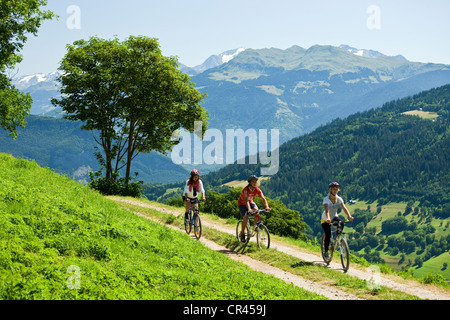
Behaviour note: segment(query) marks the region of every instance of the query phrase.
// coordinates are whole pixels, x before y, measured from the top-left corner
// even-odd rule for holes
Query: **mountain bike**
[[[250,240],[256,233],[257,244],[260,249],[268,249],[270,246],[270,235],[268,229],[261,220],[259,213],[268,211],[262,208],[262,210],[258,210],[251,215],[249,215],[249,220],[246,226],[246,231],[244,235],[244,243],[247,244]],[[240,235],[242,227],[243,220],[242,219],[237,223],[236,230],[236,234],[238,241],[242,241]],[[251,228],[251,220],[254,220],[253,228]]]
[[[344,272],[347,272],[350,263],[349,256],[349,248],[345,234],[342,230],[339,222],[335,221],[331,225],[336,227],[332,230],[331,235],[330,244],[329,242],[328,258],[325,257],[324,243],[325,241],[325,234],[323,234],[321,241],[321,249],[322,255],[324,262],[328,265],[332,261],[334,250],[335,252],[339,244],[340,257]],[[347,219],[344,223],[350,222]]]
[[[202,233],[202,229],[201,220],[198,208],[199,207],[194,205],[198,203],[203,202],[202,200],[196,199],[189,200],[194,206],[191,205],[190,209],[189,210],[188,220],[185,220],[185,230],[187,234],[191,234],[190,233],[193,226],[194,234],[196,238],[196,239],[200,239]]]

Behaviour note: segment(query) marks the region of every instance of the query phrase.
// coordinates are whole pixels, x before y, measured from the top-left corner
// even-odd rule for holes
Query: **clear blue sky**
[[[388,55],[401,54],[412,61],[450,64],[450,0],[307,0],[107,0],[49,0],[46,8],[59,15],[59,21],[47,21],[40,29],[37,37],[30,36],[22,52],[24,60],[18,67],[18,76],[36,73],[55,72],[66,51],[65,45],[94,35],[104,38],[113,38],[115,34],[122,40],[131,35],[142,35],[158,38],[164,55],[169,56],[178,56],[181,63],[192,66],[200,64],[211,55],[240,47],[257,49],[274,47],[284,49],[296,45],[306,48],[316,44],[337,46],[343,43],[361,49],[373,49]],[[79,14],[71,9],[71,5],[80,10]]]

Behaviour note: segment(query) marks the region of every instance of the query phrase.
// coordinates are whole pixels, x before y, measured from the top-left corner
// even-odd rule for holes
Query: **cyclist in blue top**
[[[345,205],[343,199],[336,194],[340,191],[339,187],[341,186],[337,182],[333,182],[329,184],[329,195],[323,199],[324,210],[322,214],[321,220],[321,224],[325,234],[325,239],[324,243],[325,251],[324,255],[328,259],[328,249],[331,236],[331,223],[335,221],[339,222],[342,231],[344,227],[344,222],[338,215],[338,210],[340,206],[348,217],[350,221],[354,219]]]

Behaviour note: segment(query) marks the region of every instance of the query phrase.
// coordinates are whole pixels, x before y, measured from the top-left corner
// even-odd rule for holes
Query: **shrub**
[[[441,274],[433,273],[428,273],[427,275],[420,279],[422,280],[419,280],[423,283],[428,284],[433,284],[442,285],[446,287],[448,286],[448,285],[445,279]]]
[[[137,176],[137,171],[135,177],[129,179],[128,184],[126,183],[127,179],[125,178],[119,178],[119,173],[114,173],[112,178],[108,179],[102,176],[102,171],[95,172],[89,172],[90,180],[89,186],[93,189],[98,191],[104,195],[115,195],[120,196],[140,198],[142,194],[143,186],[143,181],[130,181],[135,180]]]

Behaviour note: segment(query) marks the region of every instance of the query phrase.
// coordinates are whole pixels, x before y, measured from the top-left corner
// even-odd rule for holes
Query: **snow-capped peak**
[[[213,55],[211,56],[207,59],[200,65],[191,68],[197,73],[201,73],[207,70],[221,65],[230,61],[245,50],[245,48],[239,48],[237,49],[229,50],[222,53],[218,55]]]
[[[222,58],[222,62],[224,63],[227,63],[238,55],[244,51],[245,51],[245,48],[239,48],[235,50],[226,51],[218,56]]]
[[[340,45],[339,47],[349,52],[359,56],[371,58],[376,58],[381,56],[385,56],[385,55],[377,51],[364,49],[359,49],[351,47],[347,45]]]
[[[22,90],[38,84],[42,82],[56,82],[56,78],[58,77],[59,73],[60,72],[53,72],[46,74],[42,73],[38,73],[36,74],[23,76],[16,79],[13,79],[12,83],[17,89]]]
[[[377,51],[364,49],[359,49],[351,47],[347,45],[341,45],[338,47],[347,50],[347,51],[356,55],[369,58],[386,57],[386,55]],[[408,61],[406,58],[401,55],[398,55],[393,57],[404,61]]]

